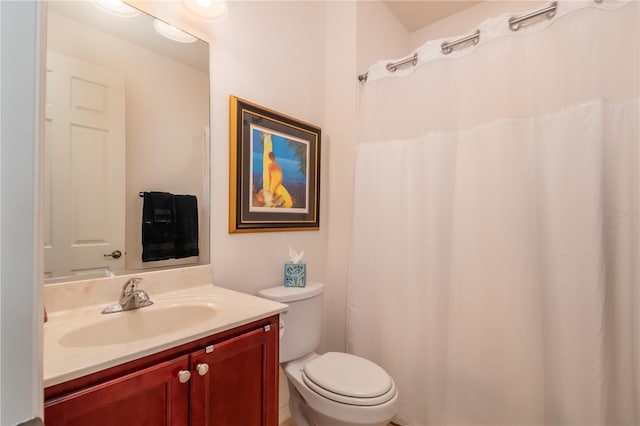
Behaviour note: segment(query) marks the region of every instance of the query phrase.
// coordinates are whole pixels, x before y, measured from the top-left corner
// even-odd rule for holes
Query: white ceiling
[[[412,32],[432,23],[476,4],[480,3],[480,1],[443,0],[382,0],[387,7],[405,27],[408,31]]]

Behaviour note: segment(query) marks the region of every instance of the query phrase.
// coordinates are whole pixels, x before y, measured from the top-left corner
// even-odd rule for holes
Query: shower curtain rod
[[[513,31],[517,31],[521,28],[522,24],[534,18],[544,15],[546,19],[550,19],[554,17],[556,13],[558,3],[555,1],[548,6],[544,8],[519,17],[511,17],[508,21],[509,28]],[[451,42],[442,42],[441,49],[442,54],[447,55],[451,53],[456,48],[466,45],[471,41],[474,45],[478,44],[480,36],[480,29],[472,34]],[[389,63],[384,67],[390,72],[396,72],[399,67],[410,64],[414,67],[418,61],[418,52],[410,57],[396,62]],[[368,77],[368,72],[358,75],[359,82],[366,82]],[[593,0],[597,3],[602,3],[603,0]]]

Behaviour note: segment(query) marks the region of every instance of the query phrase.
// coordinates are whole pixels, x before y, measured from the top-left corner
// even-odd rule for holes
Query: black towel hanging
[[[198,244],[199,232],[197,198],[192,195],[175,195],[165,192],[143,192],[142,195],[144,199],[142,225],[142,261],[144,262],[199,256],[199,248]]]
[[[142,258],[143,262],[163,260],[169,259],[175,257],[175,246],[176,230],[174,196],[172,194],[164,192],[144,192],[144,199],[142,225]]]
[[[192,195],[174,195],[176,219],[175,258],[182,258],[200,255],[199,254],[198,239],[199,235],[197,198]]]

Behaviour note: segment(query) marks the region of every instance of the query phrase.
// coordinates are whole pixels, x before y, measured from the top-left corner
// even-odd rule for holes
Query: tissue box
[[[306,263],[295,263],[289,262],[284,264],[284,287],[306,287]]]

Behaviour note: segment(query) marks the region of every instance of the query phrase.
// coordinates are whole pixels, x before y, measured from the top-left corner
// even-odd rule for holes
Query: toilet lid
[[[350,354],[329,352],[312,360],[305,365],[303,371],[303,378],[310,387],[327,397],[342,402],[358,405],[374,405],[384,403],[395,395],[395,387],[391,378],[381,367],[370,361]]]

